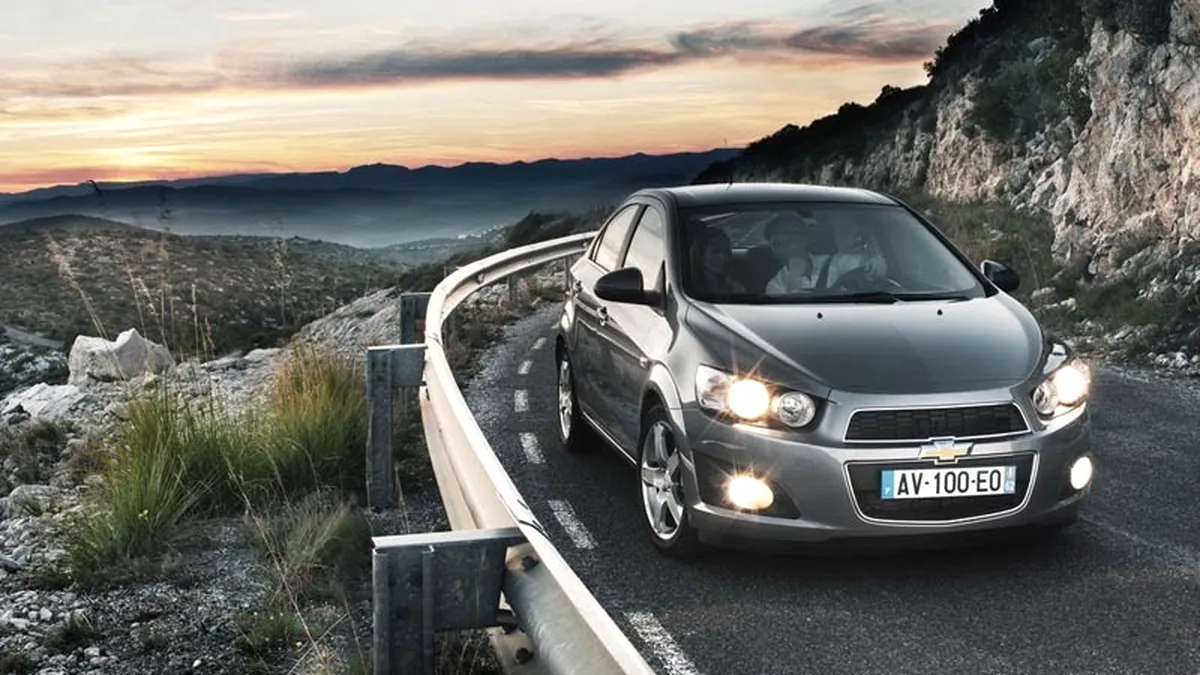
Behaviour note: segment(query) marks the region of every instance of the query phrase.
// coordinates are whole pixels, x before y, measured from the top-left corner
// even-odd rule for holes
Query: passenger
[[[873,276],[882,275],[886,270],[886,262],[874,250],[845,253],[834,251],[826,253],[814,253],[813,248],[820,225],[812,217],[793,212],[788,212],[777,216],[767,224],[764,234],[774,250],[783,260],[783,266],[767,285],[766,290],[767,295],[778,295],[813,289],[827,289],[846,273],[863,267]]]
[[[728,237],[724,232],[714,229],[705,229],[698,232],[692,246],[691,263],[696,290],[702,295],[721,295],[731,293],[746,293],[745,287],[732,276],[732,246]]]

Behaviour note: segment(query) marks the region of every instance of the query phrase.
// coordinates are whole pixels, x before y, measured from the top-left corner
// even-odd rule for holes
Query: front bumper
[[[1053,523],[1072,519],[1091,488],[1091,484],[1078,492],[1070,486],[1070,467],[1080,456],[1091,456],[1091,424],[1087,407],[1080,407],[1043,428],[1039,425],[1020,436],[974,441],[969,454],[951,465],[920,458],[921,443],[854,444],[827,437],[802,441],[792,434],[723,423],[696,409],[680,411],[687,447],[684,491],[692,524],[706,540],[739,539],[791,542],[820,542],[834,540],[865,540],[963,534]],[[880,471],[885,468],[926,468],[930,467],[1016,464],[1017,468],[1015,495],[883,501],[879,496]],[[724,500],[723,479],[733,472],[748,472],[768,481],[776,496],[775,504],[764,513],[741,512]]]

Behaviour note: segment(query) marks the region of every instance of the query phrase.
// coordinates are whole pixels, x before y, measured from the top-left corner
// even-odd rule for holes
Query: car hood
[[[945,301],[899,302],[894,304],[728,305],[698,304],[688,318],[700,339],[717,352],[758,353],[764,376],[784,382],[792,380],[843,391],[874,393],[938,393],[1015,385],[1031,376],[1042,358],[1043,335],[1034,317],[1012,298],[999,294],[992,297],[953,302]]]

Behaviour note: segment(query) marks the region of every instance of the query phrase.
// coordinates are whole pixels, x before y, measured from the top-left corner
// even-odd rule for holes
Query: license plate
[[[881,474],[881,499],[943,498],[1013,494],[1016,490],[1016,466],[1011,466],[987,467],[884,470]]]

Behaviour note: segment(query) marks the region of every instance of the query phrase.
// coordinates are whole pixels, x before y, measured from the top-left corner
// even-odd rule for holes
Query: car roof
[[[739,204],[785,202],[832,202],[897,205],[896,201],[882,194],[866,189],[794,183],[743,182],[739,183],[720,183],[639,189],[632,196],[657,196],[680,207],[717,206],[728,204]]]

